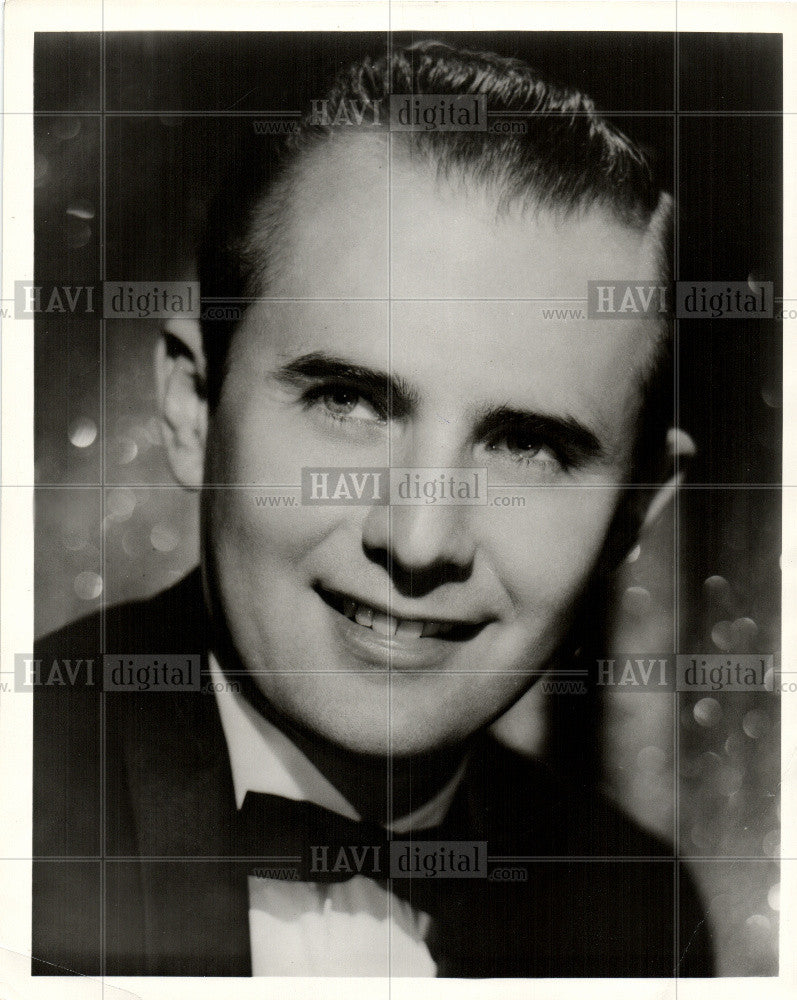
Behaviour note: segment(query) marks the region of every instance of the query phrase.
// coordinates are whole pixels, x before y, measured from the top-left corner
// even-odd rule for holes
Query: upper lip
[[[427,608],[414,608],[410,609],[400,604],[387,604],[368,598],[360,597],[352,592],[334,587],[318,584],[319,589],[335,598],[352,601],[359,605],[364,605],[380,613],[393,618],[409,621],[434,622],[446,626],[464,625],[473,626],[483,625],[493,619],[489,616],[479,615],[453,616],[449,614],[441,614]]]

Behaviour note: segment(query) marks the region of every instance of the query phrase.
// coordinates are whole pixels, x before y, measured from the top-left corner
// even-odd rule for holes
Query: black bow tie
[[[239,816],[239,855],[256,859],[258,873],[266,877],[270,867],[275,871],[274,877],[305,881],[331,882],[344,881],[358,874],[379,879],[388,876],[388,832],[377,824],[352,820],[309,801],[299,801],[270,794],[250,792],[246,794]]]
[[[248,791],[238,815],[238,855],[253,858],[253,865],[264,878],[272,868],[275,878],[319,882],[342,882],[360,874],[378,880],[386,880],[390,875],[390,851],[391,833],[376,823],[353,820],[308,801],[299,801],[275,795]],[[439,826],[397,836],[401,841],[441,839]]]
[[[308,801],[298,801],[271,794],[247,792],[238,816],[237,833],[237,855],[250,859],[249,872],[261,877],[303,882],[343,882],[357,875],[372,878],[415,909],[429,914],[434,919],[426,943],[438,966],[438,975],[459,975],[466,957],[475,946],[468,936],[479,921],[464,920],[462,915],[480,909],[484,902],[478,888],[486,883],[477,879],[452,880],[390,874],[390,844],[401,840],[400,851],[413,850],[412,841],[450,841],[453,829],[448,818],[444,827],[427,828],[393,837],[379,824],[352,820]]]

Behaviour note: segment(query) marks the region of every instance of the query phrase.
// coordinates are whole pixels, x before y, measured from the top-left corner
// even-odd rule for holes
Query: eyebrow
[[[323,352],[314,352],[296,358],[273,373],[274,377],[283,384],[301,388],[314,381],[327,381],[351,384],[385,402],[389,401],[393,416],[404,416],[418,407],[420,399],[418,392],[404,379],[384,371],[357,364]]]
[[[550,442],[574,465],[605,458],[605,450],[595,433],[582,423],[570,415],[562,417],[506,406],[491,408],[481,413],[473,436],[484,439],[500,431],[521,431]]]
[[[384,401],[389,401],[393,417],[404,417],[418,407],[421,395],[406,380],[385,371],[364,366],[324,352],[312,352],[294,359],[275,371],[272,375],[283,384],[304,389],[309,382],[328,381],[350,384]],[[482,410],[473,433],[476,439],[488,437],[496,432],[511,429],[530,433],[552,442],[573,464],[604,458],[606,453],[596,434],[584,424],[570,415],[560,417],[505,405]]]

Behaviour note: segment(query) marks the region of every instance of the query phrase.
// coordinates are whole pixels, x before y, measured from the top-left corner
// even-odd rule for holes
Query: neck
[[[361,754],[336,745],[298,726],[278,712],[249,678],[245,678],[241,690],[256,710],[285,733],[313,764],[338,790],[363,819],[386,825],[415,811],[428,802],[450,781],[462,763],[468,747],[464,745],[405,758]]]
[[[325,743],[312,734],[300,733],[294,728],[287,730],[281,727],[313,763],[352,805],[363,818],[386,825],[412,813],[431,800],[449,783],[462,763],[467,747],[460,745],[454,748],[400,759],[359,754]]]

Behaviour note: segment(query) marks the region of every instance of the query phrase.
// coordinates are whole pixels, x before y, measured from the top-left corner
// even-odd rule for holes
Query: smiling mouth
[[[424,619],[407,619],[391,615],[369,604],[360,602],[346,595],[331,591],[316,585],[314,589],[324,602],[349,620],[386,638],[409,639],[421,639],[432,638],[451,641],[464,641],[473,637],[480,632],[486,623],[477,623],[461,621],[444,621]]]

